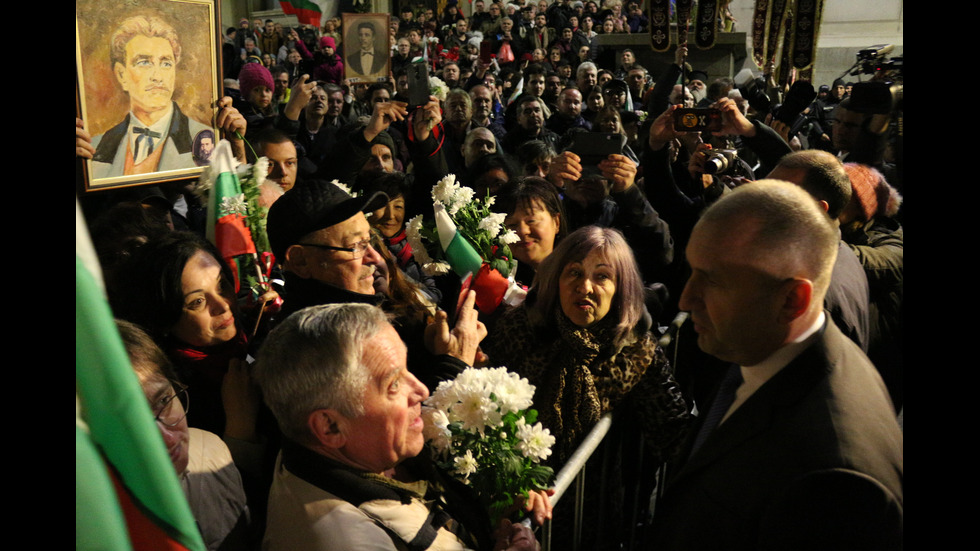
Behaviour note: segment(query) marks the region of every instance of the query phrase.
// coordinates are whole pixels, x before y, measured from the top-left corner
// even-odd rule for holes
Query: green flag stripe
[[[467,241],[458,231],[451,241],[445,252],[448,262],[455,272],[462,277],[471,271],[475,277],[481,266],[483,261],[481,257],[469,241]]]
[[[90,429],[91,438],[102,450],[109,461],[116,467],[123,482],[142,506],[147,515],[159,521],[159,526],[177,541],[191,549],[204,549],[204,545],[178,481],[161,436],[122,344],[110,310],[97,284],[76,254],[76,388],[81,404],[83,416]]]

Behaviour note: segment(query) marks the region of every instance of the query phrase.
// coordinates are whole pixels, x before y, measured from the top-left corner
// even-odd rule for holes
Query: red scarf
[[[189,368],[209,382],[220,385],[231,359],[244,359],[247,354],[247,338],[244,332],[239,330],[235,337],[227,342],[218,345],[207,347],[194,347],[171,338],[166,347],[170,356],[179,367]]]
[[[409,261],[412,259],[413,251],[411,244],[407,240],[407,234],[406,229],[403,228],[398,234],[388,239],[388,243],[393,246],[397,245],[403,241],[405,241],[404,245],[396,254],[399,267],[403,269],[407,266]]]

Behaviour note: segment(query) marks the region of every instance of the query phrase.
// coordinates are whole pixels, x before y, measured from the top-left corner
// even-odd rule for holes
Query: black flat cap
[[[285,261],[285,251],[291,246],[298,243],[303,236],[318,230],[329,227],[349,219],[358,212],[371,212],[384,206],[388,201],[387,195],[377,192],[367,196],[353,197],[333,183],[323,180],[312,180],[299,183],[280,197],[270,208],[267,219],[267,231],[273,253],[279,262]]]

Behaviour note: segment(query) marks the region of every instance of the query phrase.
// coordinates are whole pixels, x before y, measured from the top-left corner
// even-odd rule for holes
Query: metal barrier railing
[[[610,431],[613,416],[611,412],[603,415],[588,434],[557,475],[554,488],[555,492],[551,499],[552,506],[556,507],[559,501],[574,482],[575,488],[575,509],[573,517],[572,551],[580,551],[585,499],[585,465]],[[666,348],[673,344],[677,337],[681,326],[690,318],[688,312],[679,312],[658,343],[661,347]],[[543,551],[551,551],[552,521],[548,520],[542,527],[541,547]],[[656,490],[651,504],[657,502],[662,495],[663,487],[662,481],[665,476],[665,465],[658,465]],[[671,366],[672,370],[676,368],[677,358],[675,345]],[[629,540],[630,548],[636,544],[632,533]],[[633,527],[636,523],[634,518]]]
[[[606,413],[599,420],[556,476],[555,492],[551,499],[552,507],[557,506],[559,501],[571,485],[575,483],[575,509],[573,527],[573,546],[572,551],[578,551],[580,547],[585,494],[585,467],[587,462],[608,433],[612,423],[612,413]],[[542,551],[550,551],[552,523],[549,519],[542,528]]]

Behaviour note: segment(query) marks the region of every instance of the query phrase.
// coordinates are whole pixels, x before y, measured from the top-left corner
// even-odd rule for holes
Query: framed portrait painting
[[[214,107],[221,91],[217,37],[221,36],[218,26],[218,0],[129,0],[125,2],[106,2],[102,0],[76,0],[76,110],[93,140],[94,158],[84,162],[84,181],[86,191],[190,178],[200,175],[220,135],[213,123]]]
[[[362,82],[376,82],[388,80],[390,68],[390,57],[389,26],[390,14],[359,14],[343,13],[344,51],[344,64],[345,78],[353,83]]]

